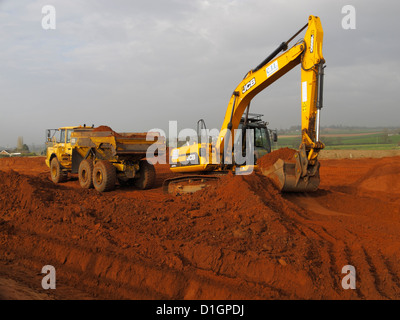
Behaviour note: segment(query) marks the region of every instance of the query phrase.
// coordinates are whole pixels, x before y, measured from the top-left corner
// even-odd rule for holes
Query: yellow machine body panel
[[[51,157],[55,155],[59,161],[62,166],[68,169],[72,168],[71,167],[72,147],[71,141],[71,137],[73,130],[80,127],[67,126],[69,127],[63,127],[58,129],[60,132],[60,138],[58,142],[55,137],[47,142],[48,146],[47,147],[46,157],[45,162],[48,167],[50,167],[50,163]]]
[[[319,112],[322,107],[322,92],[323,72],[325,60],[322,54],[323,32],[320,20],[317,16],[309,16],[308,23],[289,40],[283,43],[257,67],[249,71],[244,78],[235,89],[230,99],[217,141],[214,145],[208,144],[204,146],[197,145],[191,146],[184,146],[172,150],[171,167],[172,172],[196,172],[229,169],[235,170],[235,164],[226,160],[226,149],[231,146],[234,139],[234,133],[238,126],[245,111],[249,106],[251,101],[256,95],[297,66],[301,65],[301,113],[302,141],[298,153],[299,162],[296,168],[296,176],[292,179],[279,178],[288,181],[293,181],[296,186],[301,179],[305,180],[304,185],[308,185],[308,176],[318,176],[318,164],[317,157],[320,150],[324,148],[324,144],[319,141]],[[288,49],[288,43],[302,31],[307,28],[304,38]],[[206,156],[202,155],[203,149],[209,150],[210,154]],[[319,181],[319,176],[318,181],[313,184],[318,186]],[[290,190],[297,189],[291,185]],[[302,186],[301,190],[307,190]],[[277,56],[282,50],[284,52]],[[287,165],[285,169],[291,167]]]
[[[179,148],[176,148],[171,151],[170,158],[170,163],[171,165],[170,170],[173,172],[186,172],[184,173],[193,172],[210,171],[216,168],[218,166],[212,164],[216,162],[212,160],[212,156],[216,154],[212,152],[212,144],[208,143],[198,143],[190,145],[185,145]]]

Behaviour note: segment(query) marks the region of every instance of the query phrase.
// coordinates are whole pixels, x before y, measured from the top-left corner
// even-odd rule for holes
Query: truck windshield
[[[71,137],[71,132],[72,134],[73,130],[67,130],[67,136],[66,143],[70,143]]]
[[[50,142],[50,141],[55,142],[59,142],[60,140],[60,131],[57,129],[48,129],[47,132],[47,141]]]
[[[65,141],[65,129],[61,130],[60,131],[59,141],[57,142],[64,143]]]

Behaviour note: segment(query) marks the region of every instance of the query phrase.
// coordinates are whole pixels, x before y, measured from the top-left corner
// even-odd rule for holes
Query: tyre
[[[87,159],[83,159],[85,160],[82,160],[79,166],[78,174],[79,178],[79,182],[82,188],[84,188],[88,189],[93,187],[93,162]]]
[[[110,162],[103,160],[97,162],[94,166],[93,173],[93,183],[94,187],[97,191],[102,192],[113,190],[115,188],[116,180],[116,170],[114,166]]]
[[[51,161],[50,168],[50,172],[52,181],[57,184],[60,183],[65,182],[67,179],[68,174],[67,173],[62,171],[62,168],[57,158],[55,156]]]
[[[138,172],[138,178],[135,178],[135,186],[140,189],[142,189],[142,190],[151,188],[154,184],[156,175],[155,172],[154,166],[145,160],[141,160],[139,164],[140,168]]]

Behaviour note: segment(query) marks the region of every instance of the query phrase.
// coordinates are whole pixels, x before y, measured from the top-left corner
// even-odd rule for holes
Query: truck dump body
[[[84,127],[66,127],[58,129],[60,136],[58,140],[48,133],[48,143],[46,163],[50,168],[52,180],[56,183],[65,181],[69,173],[78,174],[80,183],[83,188],[90,188],[95,187],[99,192],[112,190],[117,182],[121,185],[134,185],[141,189],[147,189],[153,186],[155,179],[155,171],[153,165],[146,160],[148,149],[152,147],[149,157],[160,156],[166,152],[165,139],[156,132],[142,133],[118,133],[106,126],[101,126],[96,128],[83,126]]]
[[[84,157],[85,157],[87,152],[91,150],[96,152],[102,158],[111,160],[113,157],[116,160],[139,160],[145,158],[147,150],[152,144],[157,143],[158,147],[157,151],[165,152],[165,139],[157,133],[117,133],[111,130],[107,131],[101,131],[82,129],[77,129],[72,133],[71,140],[71,144],[74,150]]]

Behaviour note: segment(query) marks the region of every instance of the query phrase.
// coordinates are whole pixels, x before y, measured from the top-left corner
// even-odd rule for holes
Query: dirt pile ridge
[[[94,132],[111,132],[111,136],[112,135],[118,138],[137,138],[146,139],[146,137],[148,133],[146,132],[138,133],[140,132],[130,133],[119,133],[115,131],[110,127],[108,126],[102,125],[93,129]],[[158,135],[158,133],[156,132],[151,133],[154,135]]]
[[[40,279],[33,277],[47,264],[55,266],[57,273],[57,299],[75,298],[78,290],[86,297],[109,299],[364,299],[400,299],[400,208],[398,200],[384,189],[379,192],[365,191],[370,179],[383,179],[389,186],[392,182],[390,172],[396,180],[396,167],[400,161],[398,158],[321,161],[321,188],[313,194],[280,194],[266,177],[256,173],[236,176],[230,173],[212,186],[191,195],[175,196],[163,194],[161,184],[164,179],[174,176],[166,165],[156,164],[157,180],[155,189],[141,191],[131,187],[118,187],[115,191],[104,193],[80,188],[76,176],[72,175],[67,183],[55,185],[50,181],[48,170],[41,158],[0,160],[0,276],[17,279],[14,271],[17,266],[25,272],[24,280],[30,288],[41,290]],[[341,287],[342,267],[349,264],[354,265],[357,272],[357,290],[345,290]]]
[[[257,165],[262,168],[268,168],[273,165],[274,165],[274,163],[280,159],[285,160],[283,161],[293,162],[295,161],[294,156],[296,152],[296,150],[288,148],[282,148],[277,150],[276,150],[263,156],[257,160]]]
[[[106,132],[110,131],[112,135],[116,136],[117,137],[121,137],[121,135],[113,130],[111,127],[103,125],[99,126],[93,129],[94,132]]]
[[[11,211],[22,209],[29,211],[36,209],[44,203],[42,202],[51,199],[52,190],[48,193],[44,194],[41,192],[41,188],[35,187],[35,183],[39,179],[22,175],[12,170],[8,172],[0,171],[0,179],[2,182],[0,185],[0,202],[3,210]]]
[[[394,194],[400,195],[400,161],[396,161],[396,159],[389,161],[386,159],[382,159],[381,161],[369,170],[367,174],[359,179],[356,183],[360,191],[375,192]]]

